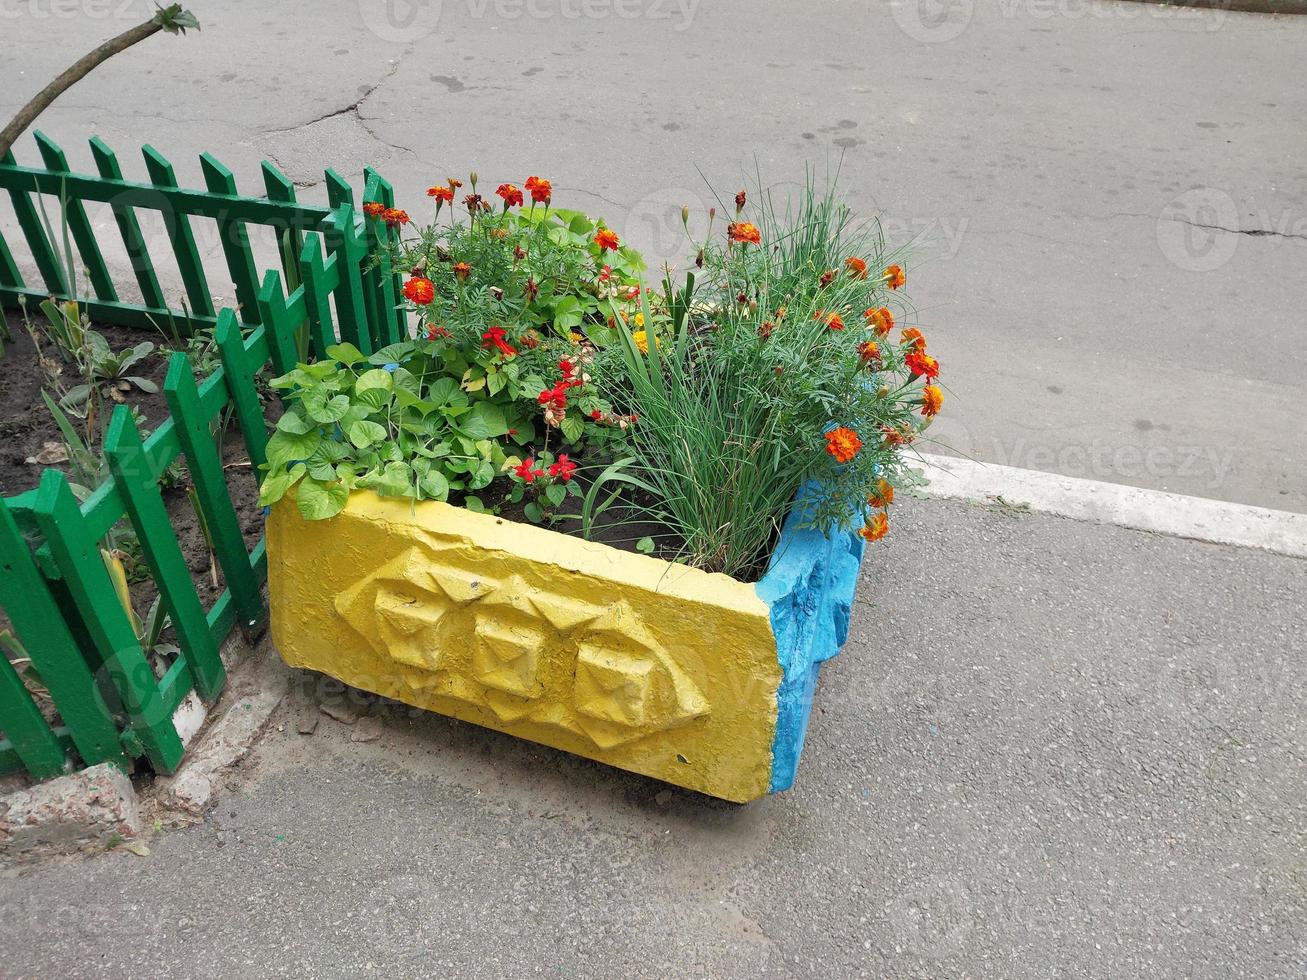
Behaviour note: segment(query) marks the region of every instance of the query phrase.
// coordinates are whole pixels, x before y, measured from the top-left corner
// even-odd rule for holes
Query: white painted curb
[[[922,491],[931,497],[990,502],[1001,496],[1006,503],[1028,506],[1033,511],[1079,520],[1092,521],[1214,543],[1259,549],[1307,559],[1307,515],[1072,477],[950,457],[921,454],[930,483]]]

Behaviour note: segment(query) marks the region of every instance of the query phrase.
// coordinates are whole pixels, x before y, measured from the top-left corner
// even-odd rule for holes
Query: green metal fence
[[[0,303],[12,307],[20,298],[77,298],[95,321],[146,327],[166,319],[189,330],[213,327],[221,366],[197,383],[185,354],[174,354],[163,387],[171,416],[145,436],[125,405],[115,409],[102,448],[111,477],[80,503],[63,472],[48,468],[35,489],[0,502],[0,603],[54,703],[60,724],[50,724],[6,656],[0,663],[0,772],[24,767],[37,778],[55,775],[75,759],[86,765],[146,758],[158,771],[173,771],[183,755],[173,715],[191,690],[211,702],[226,682],[219,647],[235,626],[253,638],[268,619],[262,591],[266,568],[263,540],[247,551],[213,432],[221,416],[234,415],[257,481],[269,437],[255,379],[266,366],[281,374],[344,339],[369,352],[407,335],[396,279],[379,248],[388,233],[379,221],[358,222],[349,185],[327,170],[328,208],[297,203],[292,184],[269,163],[263,164],[267,197],[240,197],[230,172],[208,154],[201,158],[207,190],[179,189],[170,164],[150,146],[143,150],[152,185],[126,182],[111,149],[91,140],[99,177],[71,174],[62,150],[37,133],[43,168],[19,167],[10,155],[0,162],[0,187],[7,191],[44,290],[24,283],[8,242],[0,234]],[[155,674],[101,554],[102,541],[123,518],[130,521],[181,650],[161,678]],[[184,459],[226,588],[209,610],[204,609],[165,507],[159,481],[176,459]],[[144,302],[122,301],[85,210],[85,201],[110,204]],[[180,309],[167,305],[136,212],[146,207],[162,212],[189,303]],[[190,224],[192,216],[216,220],[238,309],[216,309]],[[77,296],[30,195],[57,196],[93,296]],[[246,223],[272,226],[280,243],[283,269],[268,271],[258,287]],[[364,199],[393,205],[393,191],[376,173],[367,171]]]

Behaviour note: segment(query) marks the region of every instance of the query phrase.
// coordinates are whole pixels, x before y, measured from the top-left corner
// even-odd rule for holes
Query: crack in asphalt
[[[1182,223],[1199,228],[1222,231],[1227,233],[1244,235],[1254,237],[1274,237],[1290,239],[1307,240],[1307,235],[1276,231],[1272,229],[1257,228],[1249,229],[1234,229],[1219,225],[1209,224],[1193,221],[1182,217],[1160,216],[1162,220],[1172,221]]]

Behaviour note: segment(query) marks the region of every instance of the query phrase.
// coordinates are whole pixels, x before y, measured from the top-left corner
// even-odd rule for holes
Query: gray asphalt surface
[[[537,173],[555,179],[558,204],[596,211],[655,259],[684,259],[679,210],[713,203],[699,170],[727,199],[756,164],[767,182],[792,181],[843,156],[843,183],[860,215],[880,212],[892,242],[918,241],[909,284],[952,396],[936,432],[942,442],[987,461],[1299,511],[1307,510],[1307,349],[1302,317],[1307,232],[1307,19],[1096,0],[807,0],[802,4],[740,0],[237,0],[193,2],[204,31],[183,39],[156,37],[99,70],[47,112],[40,126],[65,145],[76,168],[93,172],[85,138],[97,132],[120,151],[127,175],[145,179],[136,146],[149,141],[174,160],[183,183],[202,187],[196,155],[210,149],[233,169],[243,190],[260,193],[259,161],[273,159],[301,184],[304,199],[322,200],[321,169],[329,164],[354,181],[369,162],[388,176],[414,214],[424,213],[428,184],[475,168],[489,184]],[[20,1],[0,4],[4,117],[83,51],[152,10],[147,0]],[[157,256],[166,254],[162,222],[145,219]],[[200,228],[213,268],[223,268],[215,233]],[[0,228],[13,219],[0,201]]]
[[[848,648],[825,669],[797,788],[747,807],[730,806],[467,725],[379,704],[351,729],[324,715],[314,735],[298,735],[287,705],[204,824],[156,837],[146,858],[117,852],[0,878],[0,973],[7,977],[522,976],[599,977],[1300,977],[1307,973],[1307,647],[1303,634],[1307,562],[994,508],[911,500],[899,506],[893,534],[868,554]]]

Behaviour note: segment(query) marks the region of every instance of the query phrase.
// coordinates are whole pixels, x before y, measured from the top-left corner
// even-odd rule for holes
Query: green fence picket
[[[221,243],[240,309],[241,320],[246,323],[257,323],[257,274],[248,232],[243,220],[229,215],[222,215],[217,220]],[[210,153],[199,156],[206,184],[210,192],[234,198],[238,196],[234,175]]]
[[[366,245],[355,223],[354,210],[346,203],[334,211],[325,228],[327,247],[336,261],[338,281],[335,297],[338,330],[342,341],[350,342],[364,353],[370,353],[375,349],[372,343],[360,265],[366,255]]]
[[[382,277],[382,297],[379,310],[386,330],[386,345],[408,339],[406,316],[402,300],[402,279],[398,271],[393,268],[389,247],[384,248],[376,247],[374,253],[378,258],[377,266]],[[364,178],[369,191],[365,196],[390,208],[395,206],[394,187],[370,166],[364,168]],[[379,230],[384,234],[384,244],[388,247],[396,236],[383,227]]]
[[[6,287],[14,289],[22,289],[24,285],[20,272],[2,232],[0,232],[0,287]]]
[[[132,733],[155,768],[171,773],[181,761],[183,748],[166,706],[160,698],[156,678],[115,590],[102,557],[98,539],[90,535],[66,477],[58,470],[45,469],[36,497],[34,516],[92,640],[102,654],[104,666],[119,694],[131,725]]]
[[[117,727],[97,688],[96,681],[39,570],[8,506],[0,501],[0,607],[4,608],[15,632],[55,702],[72,741],[85,764],[92,765],[109,760],[125,767],[128,762],[120,744]]]
[[[104,455],[134,528],[165,607],[171,618],[182,651],[191,667],[198,693],[205,699],[216,699],[225,682],[226,673],[216,644],[207,627],[204,610],[190,576],[189,569],[173,529],[155,476],[147,461],[139,431],[129,408],[122,404],[114,411],[104,442]]]
[[[49,778],[62,773],[65,762],[65,754],[59,742],[7,657],[0,654],[0,717],[3,721],[5,735],[27,770],[38,779]]]
[[[235,407],[237,421],[240,428],[249,454],[256,483],[261,482],[260,472],[266,461],[266,450],[268,439],[267,427],[254,383],[255,369],[250,363],[241,330],[232,311],[225,308],[220,314],[215,334],[230,396]]]
[[[287,288],[293,290],[298,284],[299,272],[297,262],[303,246],[303,233],[297,226],[276,227],[279,255],[286,278]],[[267,196],[269,200],[291,203],[296,201],[295,187],[292,181],[273,164],[265,159],[261,164]]]
[[[306,236],[300,256],[300,280],[305,293],[306,314],[309,322],[310,350],[314,358],[325,358],[327,348],[337,342],[333,332],[334,321],[330,303],[330,295],[334,287],[325,270],[320,236],[316,233],[311,233]]]
[[[165,394],[187,461],[188,468],[205,523],[209,530],[215,555],[223,571],[225,581],[232,594],[239,622],[246,636],[252,638],[260,632],[267,618],[260,585],[251,568],[238,517],[228,489],[224,469],[200,401],[199,392],[186,356],[179,352],[172,357],[164,387]]]
[[[118,299],[117,292],[100,250],[83,203],[75,197],[65,194],[63,198],[63,211],[69,231],[77,248],[96,296],[101,300],[114,301]],[[66,175],[71,173],[64,151],[46,135],[38,130],[33,133],[46,168],[51,172]]]
[[[280,275],[274,270],[269,270],[265,273],[264,282],[259,295],[260,318],[268,341],[274,372],[279,375],[293,370],[298,360],[296,336],[303,325],[303,319],[296,320],[292,316],[282,289]]]
[[[188,214],[174,206],[169,199],[164,199],[169,209],[161,211],[173,249],[192,312],[205,317],[215,317],[215,309]],[[150,145],[143,145],[142,153],[152,183],[162,191],[176,189],[178,185],[172,164]]]
[[[354,203],[353,190],[350,184],[331,168],[326,168],[324,175],[329,207],[332,212],[347,204],[352,208]]]
[[[166,304],[138,219],[131,205],[115,200],[110,202],[126,251],[130,259],[146,307],[164,310]],[[98,137],[93,137],[89,142],[93,157],[101,176],[110,180],[122,181],[122,171],[115,153]]]
[[[41,275],[49,292],[60,295],[67,295],[67,287],[64,280],[64,271],[35,206],[27,190],[11,186],[10,197],[16,217]],[[0,159],[0,164],[14,165],[15,161],[11,151],[7,151]]]

